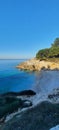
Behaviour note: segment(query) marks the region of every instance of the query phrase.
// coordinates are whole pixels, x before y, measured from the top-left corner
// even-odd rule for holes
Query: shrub
[[[43,49],[38,51],[37,55],[36,53],[36,58],[43,60],[49,58],[59,58],[59,38],[56,38],[54,42],[50,48]]]
[[[49,49],[43,49],[37,52],[39,53],[36,54],[36,58],[40,58],[43,59],[47,58],[49,53]]]

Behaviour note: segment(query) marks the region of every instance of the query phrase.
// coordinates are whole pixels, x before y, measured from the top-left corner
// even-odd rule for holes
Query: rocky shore
[[[32,90],[26,90],[19,92],[10,92],[0,95],[0,130],[56,130],[54,129],[58,130],[59,126],[59,94],[59,71],[42,71],[38,76],[37,83]],[[57,82],[56,80],[57,78]]]
[[[31,90],[23,90],[25,91],[17,92],[10,92],[3,94],[0,95],[0,125],[5,122],[6,119],[8,115],[9,115],[18,111],[18,109],[22,110],[23,108],[27,108],[31,106],[32,106],[32,100],[31,102],[30,97],[31,97],[37,94],[33,91]]]
[[[35,58],[34,59],[28,60],[27,61],[20,64],[15,67],[22,70],[38,71],[45,69],[47,69],[50,70],[48,69],[53,70],[58,69],[59,71],[59,64],[55,62],[52,62],[43,60],[41,61]]]
[[[12,118],[14,119],[12,119],[6,123],[1,127],[0,126],[0,130],[51,130],[49,129],[59,124],[59,104],[55,104],[47,101],[44,101],[42,102],[33,108],[31,108],[25,111],[20,114],[19,114],[14,117]],[[55,130],[54,128],[53,130]]]

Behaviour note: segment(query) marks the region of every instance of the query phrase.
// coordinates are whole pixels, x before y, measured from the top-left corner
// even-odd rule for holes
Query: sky
[[[35,57],[35,56],[38,51],[39,50],[44,48],[48,48],[50,47],[52,42],[54,41],[56,37],[59,37],[59,0],[0,0],[0,59],[15,59],[26,58],[30,58]]]

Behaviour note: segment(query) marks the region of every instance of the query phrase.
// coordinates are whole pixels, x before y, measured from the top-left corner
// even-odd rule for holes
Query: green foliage
[[[53,44],[52,43],[52,47],[59,47],[59,38],[56,38]]]
[[[56,38],[54,42],[51,47],[52,48],[50,48],[39,50],[37,54],[36,53],[36,58],[41,59],[42,59],[42,60],[46,58],[46,59],[49,58],[59,58],[59,38]]]
[[[43,58],[44,60],[45,56],[47,58],[48,57],[49,49],[44,49],[40,50],[36,55],[36,58]]]
[[[51,47],[49,53],[49,57],[53,58],[54,57],[58,58],[59,56],[59,47]]]

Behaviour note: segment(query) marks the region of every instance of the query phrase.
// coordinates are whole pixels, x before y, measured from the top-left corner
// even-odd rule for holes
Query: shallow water
[[[34,73],[30,73],[18,70],[17,68],[16,70],[16,66],[20,63],[24,61],[25,60],[0,60],[0,93],[3,93],[13,91],[19,91],[32,88],[35,78]]]

